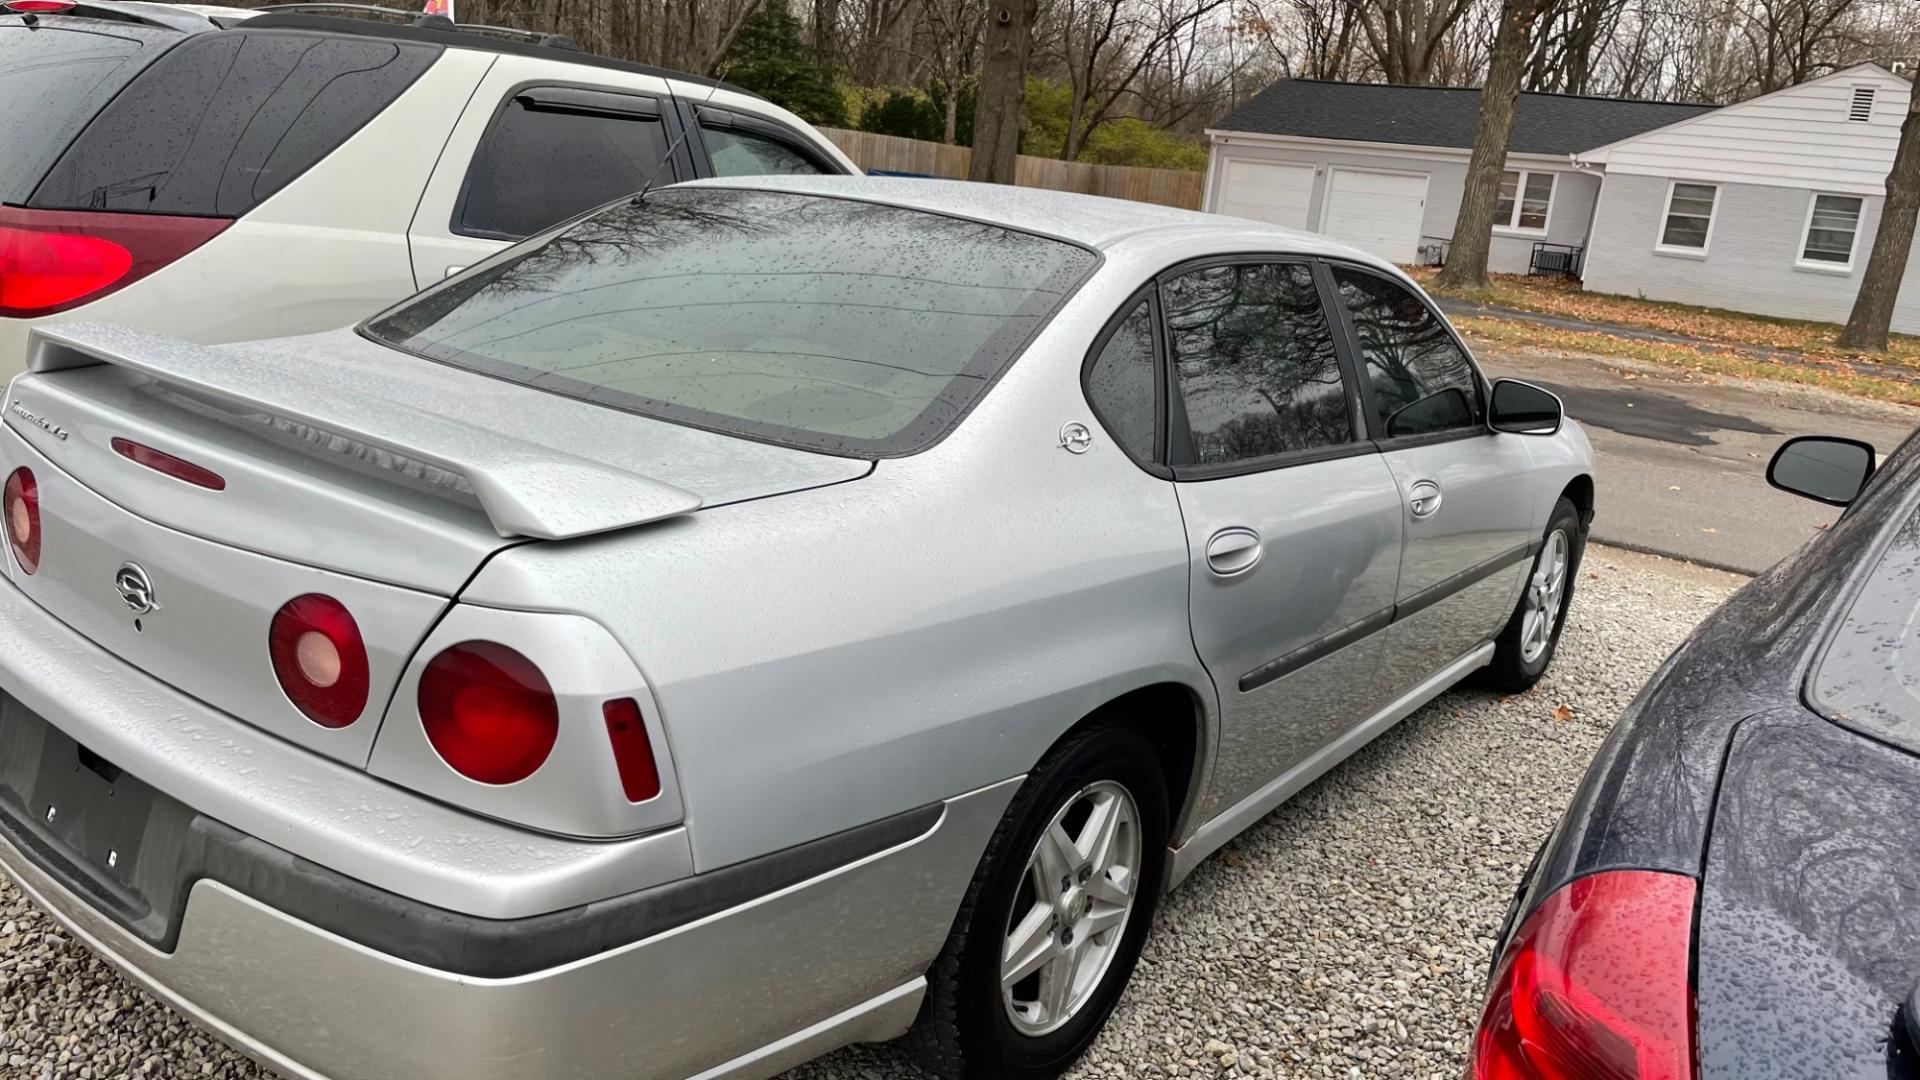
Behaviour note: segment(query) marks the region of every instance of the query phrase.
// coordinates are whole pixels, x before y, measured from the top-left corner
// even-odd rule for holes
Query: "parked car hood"
[[[111,501],[150,520],[200,537],[314,566],[451,595],[493,549],[520,540],[560,540],[626,528],[718,505],[856,479],[870,471],[871,462],[777,446],[668,423],[460,370],[381,346],[350,330],[210,348],[118,327],[68,324],[38,330],[29,351],[29,372],[10,387],[6,422],[45,455]],[[125,436],[210,467],[232,481],[220,492],[190,487],[126,465],[111,440]]]

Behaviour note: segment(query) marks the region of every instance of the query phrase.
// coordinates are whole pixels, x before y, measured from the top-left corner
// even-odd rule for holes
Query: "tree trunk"
[[[1532,26],[1552,0],[1504,0],[1482,100],[1481,115],[1467,173],[1463,196],[1445,266],[1437,284],[1453,290],[1478,291],[1488,289],[1487,268],[1494,214],[1506,161],[1520,84],[1526,68]]]
[[[839,46],[838,35],[841,5],[841,0],[816,0],[815,10],[814,47],[820,62],[837,67],[839,60]]]
[[[1920,93],[1915,93],[1904,122],[1895,160],[1886,182],[1886,197],[1874,244],[1851,315],[1838,340],[1841,347],[1881,352],[1887,348],[1893,312],[1908,262],[1920,208]]]
[[[1037,0],[997,0],[990,11],[984,37],[985,59],[978,88],[969,179],[978,182],[1014,184],[1027,69],[1032,43],[1032,26],[1037,14]]]
[[[957,123],[960,88],[956,79],[947,79],[945,87],[944,127],[943,142],[947,145],[954,145],[957,141]]]

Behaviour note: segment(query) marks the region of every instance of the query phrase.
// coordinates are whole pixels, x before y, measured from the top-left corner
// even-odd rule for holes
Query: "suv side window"
[[[1223,265],[1188,272],[1162,283],[1162,297],[1174,371],[1191,446],[1170,446],[1171,464],[1230,465],[1292,452],[1342,445],[1354,440],[1352,414],[1331,328],[1309,265],[1293,263]]]
[[[656,101],[643,96],[561,88],[540,88],[518,92],[496,117],[473,160],[455,217],[454,233],[518,240],[620,197],[638,192],[658,170],[657,186],[679,180],[668,152],[673,142]]]
[[[1387,438],[1481,428],[1484,414],[1480,381],[1470,359],[1445,325],[1420,298],[1398,283],[1364,271],[1335,266],[1333,273],[1350,318],[1355,342],[1372,394],[1378,419]]]
[[[1155,455],[1157,380],[1153,317],[1150,302],[1143,298],[1115,329],[1087,370],[1086,392],[1095,413],[1114,438],[1136,461],[1151,462]]]
[[[702,124],[702,133],[714,176],[725,177],[764,175],[819,175],[826,172],[810,159],[786,144],[773,138],[734,128],[725,128]]]

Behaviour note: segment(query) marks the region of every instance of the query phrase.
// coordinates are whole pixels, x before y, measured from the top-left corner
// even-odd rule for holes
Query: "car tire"
[[[1167,785],[1152,741],[1128,726],[1098,726],[1072,736],[1054,749],[1023,783],[992,838],[967,892],[944,949],[927,976],[929,988],[909,1044],[922,1065],[945,1080],[1048,1080],[1059,1075],[1084,1053],[1100,1032],[1128,983],[1156,911],[1164,869],[1169,818]],[[1021,957],[1049,954],[1055,958],[1003,991],[1002,958],[1016,937],[1032,946]],[[1092,826],[1097,815],[1115,821],[1107,869],[1098,869]],[[1113,923],[1117,885],[1124,883],[1129,901],[1119,923]],[[1063,858],[1058,843],[1042,851],[1042,836],[1072,840],[1073,857]],[[1040,896],[1041,876],[1065,878],[1050,898]]]
[[[1573,595],[1584,546],[1578,508],[1564,496],[1557,501],[1514,612],[1496,642],[1495,656],[1484,672],[1482,681],[1491,688],[1504,693],[1519,693],[1532,687],[1543,675],[1554,657]],[[1543,636],[1537,617],[1544,612],[1549,618]]]

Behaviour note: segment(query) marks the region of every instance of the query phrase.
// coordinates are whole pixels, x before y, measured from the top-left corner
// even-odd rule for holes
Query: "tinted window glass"
[[[0,19],[0,116],[0,201],[22,201],[100,105],[131,77],[144,43],[138,36],[48,28],[29,30],[16,19]]]
[[[31,205],[52,208],[119,210],[229,217],[244,214],[309,169],[381,112],[429,66],[440,51],[434,47],[263,31],[235,31],[193,37],[153,63],[91,123],[37,189]]]
[[[773,139],[737,130],[703,127],[703,134],[715,177],[762,175],[816,175],[825,172],[801,153]]]
[[[1812,682],[1813,696],[1823,712],[1839,723],[1915,752],[1920,752],[1920,514],[1899,524],[1891,544],[1835,632]],[[1894,463],[1883,463],[1882,476]]]
[[[676,178],[667,157],[670,141],[658,116],[554,110],[520,97],[509,103],[488,134],[472,166],[459,220],[462,231],[515,238],[528,236],[615,199],[638,192],[659,171],[656,184],[671,184]]]
[[[421,355],[607,405],[688,424],[847,454],[904,453],[926,446],[952,426],[1097,262],[1092,252],[1056,240],[945,216],[849,200],[746,190],[687,188],[654,191],[640,206],[626,200],[571,225],[525,252],[431,290],[371,322],[369,333]]]
[[[1352,438],[1351,414],[1330,328],[1309,268],[1298,264],[1220,266],[1182,275],[1163,286],[1165,316],[1172,343],[1172,357],[1192,439],[1194,460],[1203,465],[1224,464],[1347,442]]]
[[[1388,438],[1479,426],[1483,417],[1479,382],[1469,358],[1439,318],[1417,296],[1399,284],[1368,273],[1339,268],[1334,272],[1352,319],[1357,344],[1371,385],[1378,415]]]
[[[1091,403],[1114,438],[1137,459],[1147,461],[1154,459],[1156,394],[1154,332],[1150,305],[1143,300],[1116,330],[1104,346],[1089,372],[1087,389]]]

